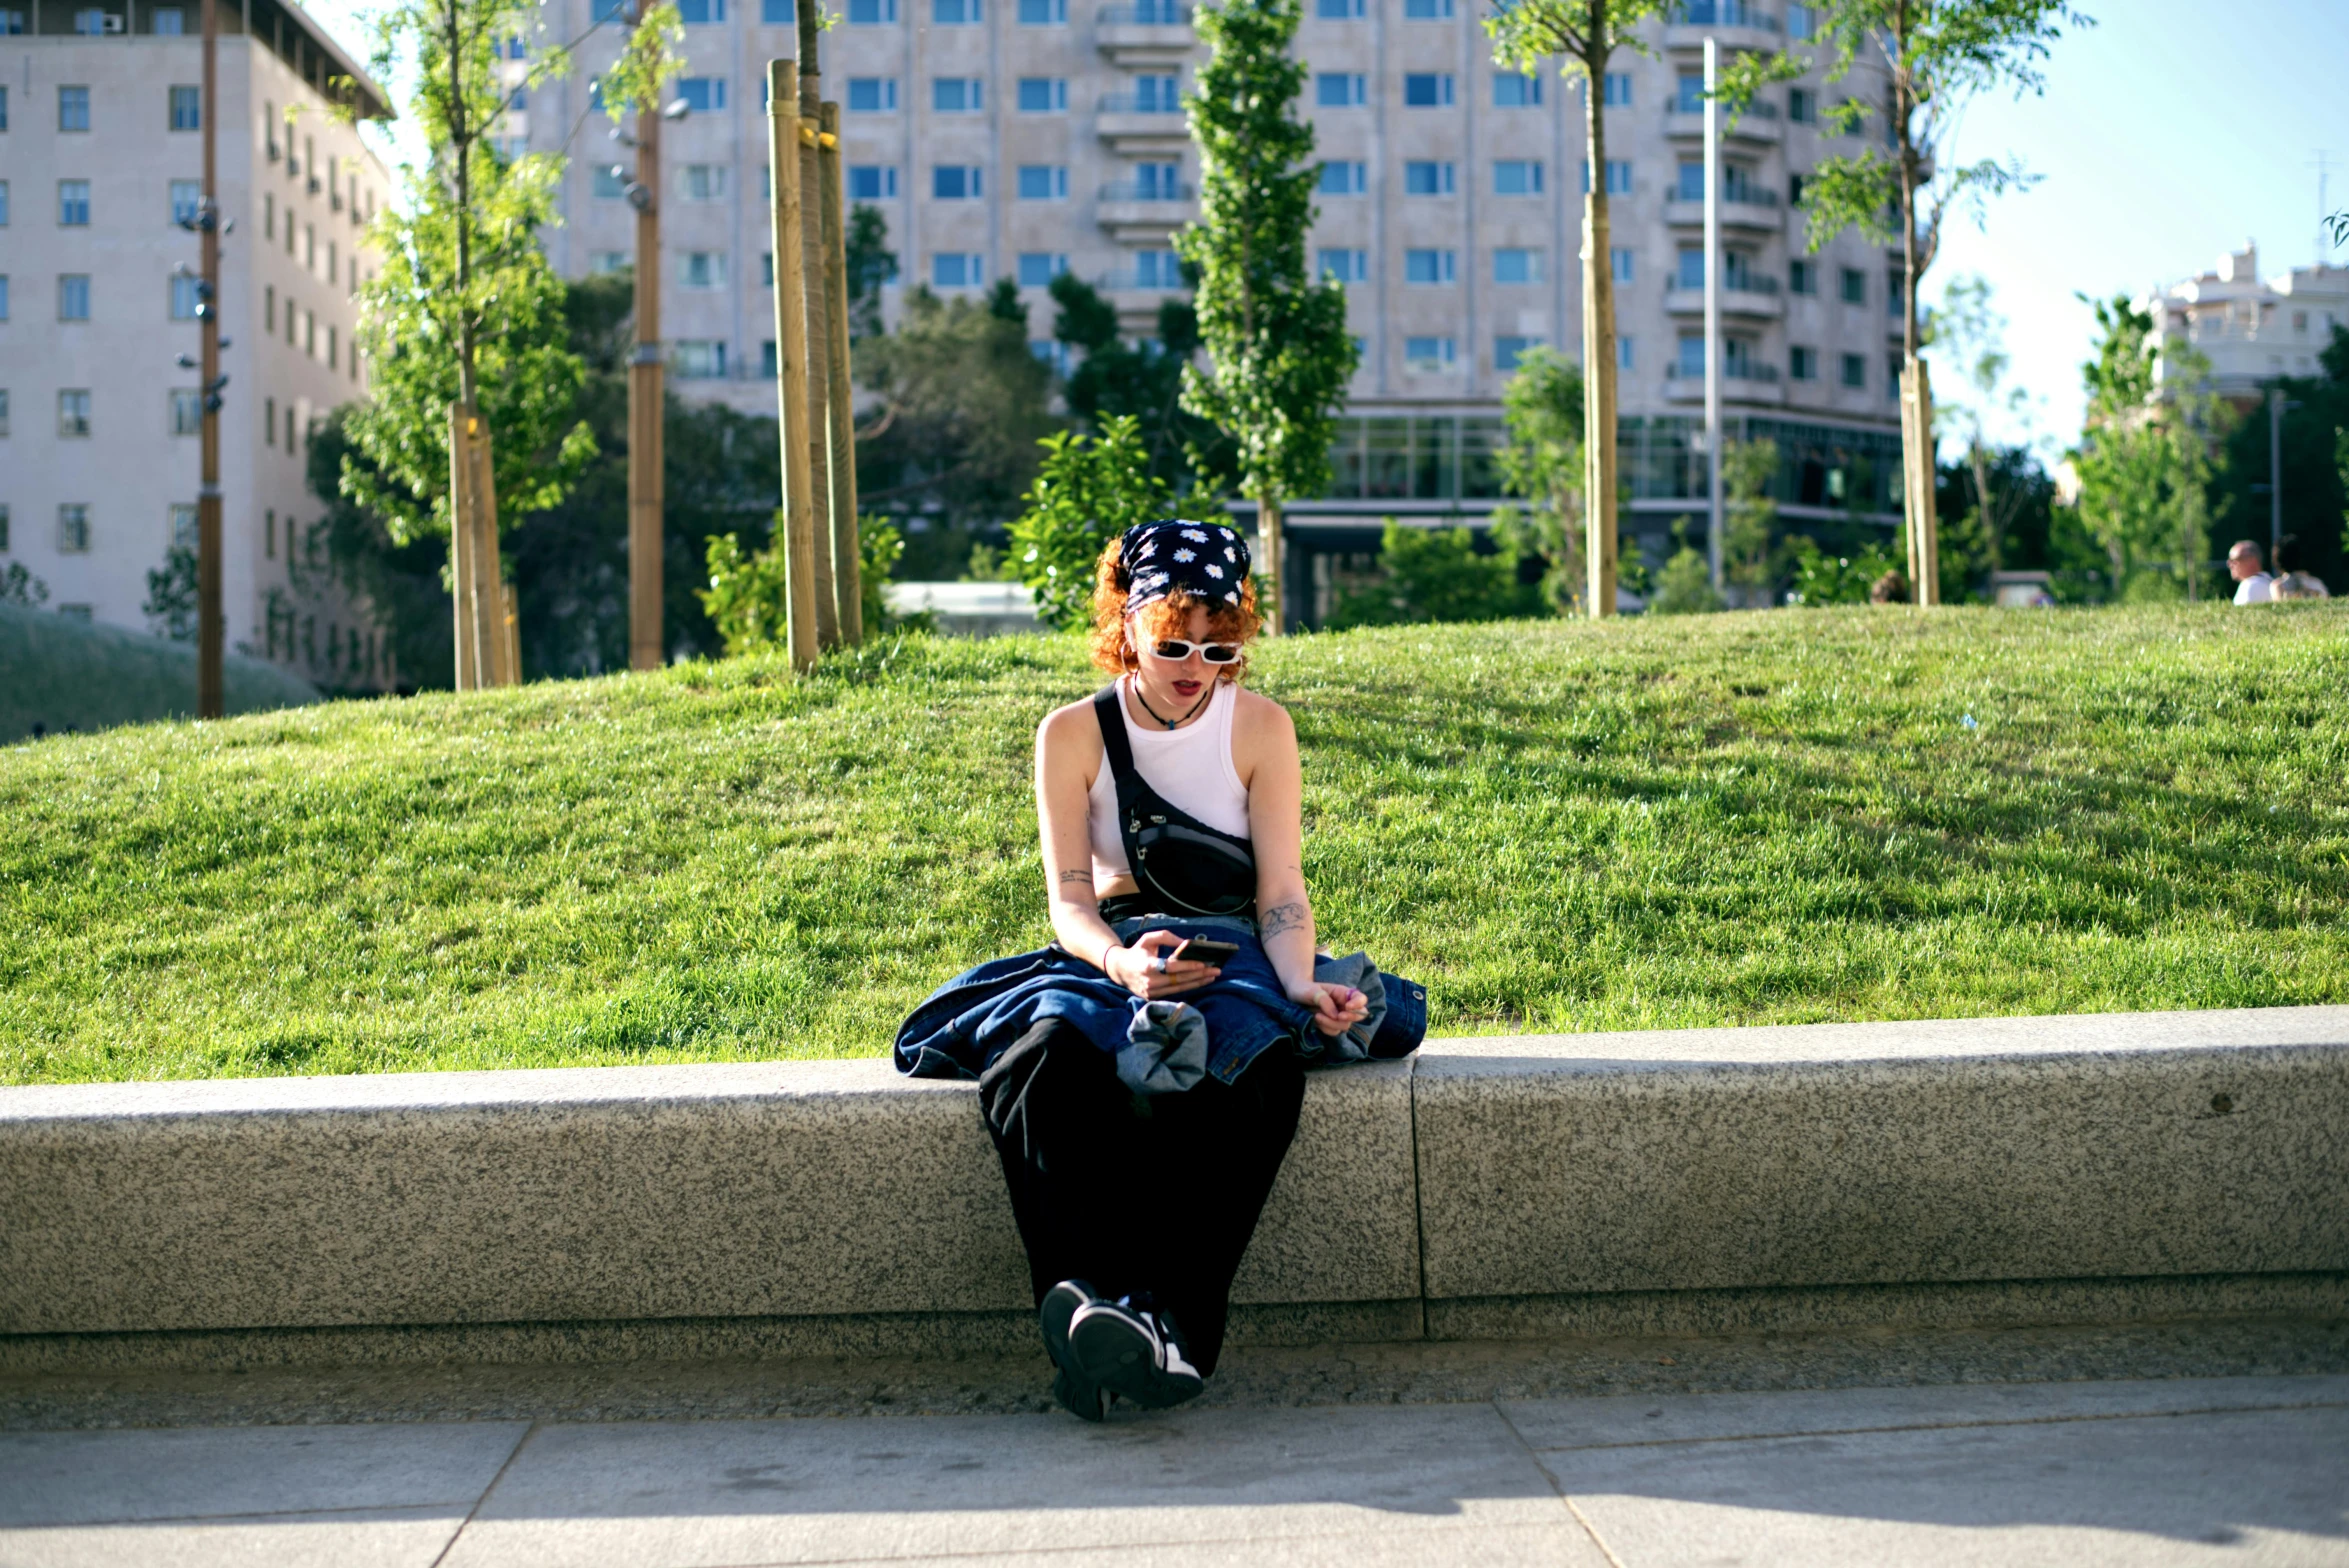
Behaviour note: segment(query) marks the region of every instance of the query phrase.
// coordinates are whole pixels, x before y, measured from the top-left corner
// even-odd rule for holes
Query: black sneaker
[[[1145,1408],[1167,1408],[1198,1396],[1204,1389],[1204,1379],[1190,1363],[1178,1331],[1164,1314],[1149,1307],[1136,1308],[1129,1299],[1119,1302],[1094,1301],[1078,1308],[1069,1325],[1069,1346],[1073,1360],[1085,1378]]]
[[[1040,1326],[1047,1351],[1057,1370],[1052,1390],[1057,1401],[1080,1418],[1096,1422],[1104,1420],[1112,1397],[1109,1390],[1100,1386],[1077,1362],[1070,1347],[1071,1319],[1083,1308],[1100,1300],[1088,1283],[1081,1280],[1065,1280],[1049,1289],[1039,1309]]]

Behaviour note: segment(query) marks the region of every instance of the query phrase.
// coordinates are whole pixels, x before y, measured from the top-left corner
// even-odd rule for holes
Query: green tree
[[[787,570],[782,551],[772,543],[760,551],[746,551],[738,533],[713,534],[706,542],[707,588],[694,590],[729,657],[785,646],[788,631]],[[885,590],[904,546],[901,534],[883,518],[861,518],[859,524],[861,622],[867,642],[904,624],[887,611]],[[783,523],[779,510],[769,521],[770,540],[778,534]]]
[[[1887,573],[1898,569],[1898,563],[1879,545],[1871,543],[1854,556],[1829,556],[1809,537],[1798,536],[1790,542],[1789,555],[1793,585],[1789,593],[1789,604],[1807,607],[1869,603],[1872,586]]]
[[[1774,440],[1727,441],[1723,453],[1725,508],[1723,549],[1726,580],[1740,590],[1741,602],[1750,607],[1769,605],[1780,571],[1776,502],[1767,491],[1778,470],[1779,452]]]
[[[2025,422],[2029,401],[2023,389],[2005,385],[2010,360],[2003,346],[2004,321],[1993,308],[1989,281],[1978,276],[1954,278],[1945,289],[1941,306],[1931,313],[1927,334],[1930,349],[1955,372],[1956,394],[1938,399],[1961,419],[1965,441],[1964,467],[1972,483],[1972,509],[1988,567],[1995,572],[2005,565],[2007,535],[2031,496],[2022,485],[1996,483],[1999,451],[1987,432],[1990,420],[2000,416],[2018,424]]]
[[[416,85],[408,109],[429,151],[425,167],[401,167],[408,200],[385,206],[370,234],[384,264],[361,288],[358,345],[369,359],[371,396],[347,420],[356,461],[345,466],[341,483],[352,500],[380,514],[398,541],[449,530],[448,409],[453,403],[478,407],[490,430],[500,526],[559,502],[594,454],[593,438],[573,409],[583,369],[567,345],[560,284],[537,242],[537,230],[552,219],[561,159],[549,153],[508,161],[487,136],[510,97],[496,70],[499,43],[526,31],[535,11],[525,0],[400,0],[376,16],[372,69],[385,78],[412,53]],[[558,51],[539,70],[559,70],[565,61]]]
[[[1581,260],[1583,364],[1588,381],[1584,407],[1585,586],[1581,601],[1589,616],[1613,615],[1619,576],[1617,460],[1617,368],[1607,147],[1603,89],[1608,65],[1619,48],[1640,48],[1635,31],[1667,10],[1670,0],[1515,0],[1484,21],[1498,63],[1530,75],[1560,56],[1562,76],[1581,80],[1585,112],[1586,147]]]
[[[1687,518],[1674,523],[1675,550],[1657,574],[1655,589],[1648,602],[1649,613],[1664,615],[1713,612],[1724,607],[1719,593],[1712,587],[1709,562],[1705,554],[1686,542]]]
[[[10,562],[4,572],[0,572],[0,604],[12,605],[25,609],[37,609],[50,598],[47,584],[18,562]]]
[[[1544,565],[1540,586],[1543,598],[1557,614],[1573,614],[1583,605],[1588,591],[1583,544],[1582,494],[1586,477],[1584,448],[1587,416],[1582,369],[1554,350],[1538,347],[1521,355],[1516,372],[1503,387],[1503,412],[1509,442],[1496,454],[1505,492],[1529,502],[1528,506],[1502,505],[1493,514],[1492,535],[1505,551],[1517,557],[1539,557]]]
[[[175,642],[194,642],[197,636],[198,560],[195,549],[175,544],[167,550],[163,567],[146,572],[147,596],[141,610],[153,635]]]
[[[2222,433],[2227,410],[2204,388],[2209,362],[2184,343],[2164,341],[2152,316],[2121,296],[2110,302],[2091,302],[2101,332],[2096,358],[2082,367],[2088,393],[2086,428],[2070,460],[2079,480],[2079,518],[2108,555],[2114,584],[2126,599],[2194,597],[2211,548],[2206,486],[2211,475],[2210,443]]]
[[[1813,253],[1848,228],[1879,244],[1901,246],[1903,366],[1914,380],[1925,343],[1920,312],[1920,286],[1937,253],[1948,211],[2033,182],[2018,162],[1984,160],[1962,165],[1948,154],[1968,100],[1990,88],[2043,93],[2042,63],[2065,25],[2094,25],[2065,0],[1821,0],[1813,49],[1742,57],[1724,71],[1720,95],[1735,111],[1749,106],[1763,83],[1797,77],[1818,63],[1830,83],[1842,81],[1862,58],[1879,62],[1889,74],[1889,98],[1879,105],[1848,96],[1820,115],[1823,133],[1863,137],[1861,151],[1823,158],[1805,179],[1802,199]],[[1929,427],[1922,442],[1904,444],[1905,495],[1932,496],[1935,447]]]
[[[1326,623],[1330,631],[1362,626],[1497,620],[1542,614],[1542,591],[1535,585],[1519,583],[1515,555],[1506,548],[1498,553],[1479,553],[1471,529],[1407,527],[1389,518],[1382,533],[1379,578],[1368,584],[1342,590]]]
[[[1296,0],[1228,0],[1197,12],[1197,31],[1211,52],[1185,105],[1201,163],[1201,219],[1175,236],[1176,251],[1198,276],[1195,311],[1210,365],[1185,364],[1183,405],[1232,437],[1235,487],[1258,504],[1259,568],[1272,582],[1271,627],[1277,633],[1293,623],[1282,586],[1282,507],[1289,499],[1321,493],[1330,485],[1334,420],[1359,357],[1346,328],[1343,288],[1309,276],[1305,241],[1314,215],[1314,131],[1292,113],[1307,70],[1288,53],[1301,15]],[[1212,454],[1195,448],[1194,460],[1204,472],[1214,469]]]
[[[1111,415],[1099,440],[1074,432],[1059,432],[1042,441],[1046,455],[1025,498],[1022,514],[1010,525],[1011,555],[1022,580],[1032,589],[1039,619],[1065,629],[1078,629],[1091,622],[1097,560],[1107,543],[1132,525],[1172,515],[1172,490],[1153,470],[1135,417]]]
[[[953,575],[969,556],[975,528],[997,529],[1015,513],[1040,461],[1039,441],[1057,425],[1048,408],[1052,371],[1029,350],[1025,310],[1007,279],[981,301],[943,300],[921,285],[908,290],[896,329],[860,343],[854,366],[871,399],[857,442],[859,505],[913,521],[920,528],[908,545],[927,572]]]
[[[852,209],[844,241],[846,282],[852,342],[880,336],[885,329],[882,317],[882,289],[898,276],[898,258],[887,246],[886,216],[876,207],[859,204]]]
[[[2337,326],[2319,357],[2315,375],[2279,377],[2268,386],[2285,399],[2279,435],[2282,548],[2274,568],[2310,571],[2338,592],[2349,590],[2349,537],[2341,525],[2349,494],[2336,458],[2341,431],[2349,430],[2349,326]],[[2271,496],[2266,487],[2274,480],[2269,410],[2263,407],[2250,409],[2228,436],[2225,461],[2213,476],[2210,501],[2222,541],[2250,537],[2267,550],[2272,525]]]
[[[1116,308],[1091,286],[1068,272],[1053,279],[1049,290],[1057,308],[1053,337],[1082,355],[1064,378],[1063,395],[1068,408],[1091,434],[1100,435],[1111,418],[1130,415],[1136,422],[1152,473],[1179,492],[1195,480],[1212,493],[1220,493],[1231,484],[1231,441],[1218,427],[1182,406],[1183,373],[1196,355],[1200,342],[1196,312],[1189,298],[1170,298],[1160,302],[1156,340],[1131,344],[1121,336]],[[1200,454],[1195,465],[1188,454]]]

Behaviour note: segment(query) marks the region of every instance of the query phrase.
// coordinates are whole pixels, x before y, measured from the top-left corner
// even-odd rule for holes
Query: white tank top
[[[1250,836],[1247,792],[1233,765],[1231,739],[1237,686],[1219,680],[1205,712],[1195,721],[1171,731],[1155,725],[1145,730],[1134,720],[1127,706],[1131,676],[1119,678],[1117,703],[1138,773],[1164,799],[1211,827],[1244,840]],[[1105,753],[1089,793],[1088,820],[1096,885],[1131,872],[1118,826],[1115,775]]]

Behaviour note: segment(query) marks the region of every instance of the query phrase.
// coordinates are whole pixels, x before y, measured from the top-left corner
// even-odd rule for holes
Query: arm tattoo
[[[1259,917],[1259,940],[1267,940],[1287,930],[1304,926],[1310,918],[1307,906],[1302,902],[1293,902],[1273,907]]]
[[[1063,869],[1056,880],[1063,885],[1076,882],[1082,882],[1089,885],[1094,880],[1091,870]]]

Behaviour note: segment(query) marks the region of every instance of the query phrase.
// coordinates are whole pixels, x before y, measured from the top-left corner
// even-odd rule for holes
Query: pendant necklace
[[[1138,680],[1135,680],[1133,688],[1136,699],[1150,716],[1170,732],[1196,716],[1212,698],[1217,684],[1211,681],[1207,690],[1190,711],[1177,720],[1165,719],[1150,706]]]

